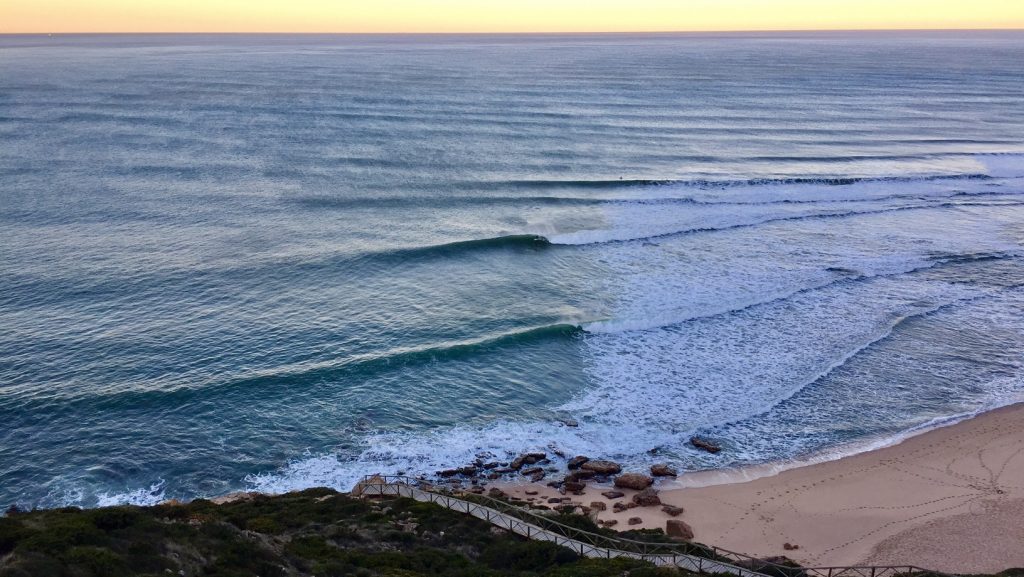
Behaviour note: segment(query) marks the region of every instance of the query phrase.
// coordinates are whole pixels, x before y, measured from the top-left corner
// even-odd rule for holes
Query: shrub
[[[138,508],[123,506],[98,509],[88,512],[92,522],[97,528],[107,532],[130,527],[137,523],[143,517]]]
[[[555,565],[560,565],[576,561],[580,557],[570,550],[548,542],[538,541],[513,541],[495,543],[485,548],[481,555],[479,560],[492,568],[517,571],[540,571]]]
[[[10,518],[0,518],[0,557],[6,554],[14,549],[18,542],[29,534],[29,530],[23,526],[21,522]]]
[[[98,577],[115,577],[128,574],[129,570],[123,558],[108,549],[91,547],[72,547],[65,556],[66,562],[77,569]]]
[[[89,545],[96,546],[101,546],[107,543],[107,537],[91,523],[80,515],[73,516],[65,514],[58,514],[49,519],[45,530],[37,531],[19,541],[16,549],[52,554],[60,554],[72,547]]]

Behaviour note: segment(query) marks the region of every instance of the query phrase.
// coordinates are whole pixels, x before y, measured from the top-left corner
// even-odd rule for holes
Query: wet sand
[[[661,502],[683,507],[686,511],[679,517],[693,528],[696,541],[760,557],[785,555],[807,566],[911,564],[935,570],[960,573],[993,573],[1012,567],[1024,567],[1024,404],[1018,404],[918,435],[893,446],[829,462],[791,469],[776,475],[750,481],[661,491]],[[664,527],[670,517],[658,507],[638,507],[615,514],[611,501],[600,495],[611,487],[591,485],[582,496],[572,496],[573,501],[586,505],[601,500],[608,508],[597,516],[602,520],[617,519],[616,529]],[[510,493],[527,498],[526,491],[536,492],[535,502],[562,496],[548,486],[506,486]],[[629,518],[640,518],[642,523],[630,527]],[[629,501],[632,491],[627,491],[622,501]]]

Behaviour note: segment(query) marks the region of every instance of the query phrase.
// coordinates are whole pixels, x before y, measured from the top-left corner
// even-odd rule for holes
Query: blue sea
[[[631,469],[668,461],[684,471],[769,466],[835,457],[1024,398],[1024,33],[1016,32],[471,36],[0,36],[0,504],[45,507],[186,499],[242,490],[282,491],[324,485],[346,490],[364,473],[430,473],[490,454],[501,460],[529,449],[615,459]],[[690,447],[692,434],[723,445],[715,456]]]

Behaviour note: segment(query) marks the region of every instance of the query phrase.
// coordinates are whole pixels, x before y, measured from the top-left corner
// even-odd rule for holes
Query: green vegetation
[[[216,576],[220,577],[363,576],[400,577],[435,576],[656,577],[678,576],[684,573],[626,559],[604,560],[581,559],[573,552],[550,543],[529,541],[496,529],[484,521],[434,505],[407,500],[363,501],[322,488],[278,496],[255,496],[249,500],[217,505],[205,500],[148,507],[115,507],[87,510],[73,508],[13,513],[0,519],[0,577],[39,577]],[[586,518],[562,513],[557,520],[583,528],[597,528]]]

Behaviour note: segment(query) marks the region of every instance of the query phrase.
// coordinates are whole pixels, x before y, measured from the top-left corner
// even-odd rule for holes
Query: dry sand
[[[940,571],[960,573],[993,573],[1012,567],[1024,567],[1024,404],[1019,404],[910,438],[897,445],[837,460],[788,470],[777,475],[744,482],[661,491],[662,502],[686,508],[681,518],[694,529],[696,541],[756,556],[786,555],[808,566],[910,564]],[[608,508],[598,518],[619,520],[615,529],[664,527],[669,516],[656,507],[639,507],[613,514],[610,501],[599,494],[610,487],[592,486],[581,496],[572,496],[573,501],[588,505],[594,501],[604,501]],[[523,485],[504,488],[524,498],[526,491],[537,491],[535,502],[561,496],[549,487]],[[640,517],[644,523],[632,527],[626,524],[630,517]],[[799,546],[796,550],[784,550],[785,543]]]

